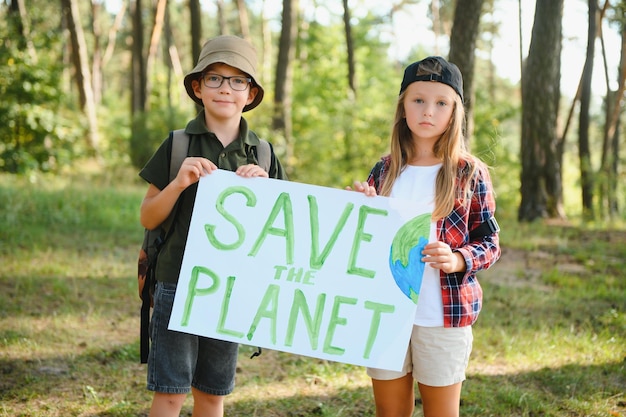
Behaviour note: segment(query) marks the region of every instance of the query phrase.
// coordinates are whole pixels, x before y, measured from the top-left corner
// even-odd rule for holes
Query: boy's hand
[[[253,164],[248,164],[239,167],[235,172],[238,175],[242,177],[261,177],[268,178],[269,176],[267,172],[261,167],[257,165]]]
[[[183,162],[179,171],[174,181],[175,181],[180,189],[185,189],[190,185],[199,181],[200,177],[209,174],[218,169],[216,165],[208,159],[200,157],[187,157]]]
[[[377,194],[375,187],[371,186],[366,182],[361,182],[355,181],[352,187],[348,186],[345,189],[349,191],[354,191],[361,192],[367,196],[376,196]]]

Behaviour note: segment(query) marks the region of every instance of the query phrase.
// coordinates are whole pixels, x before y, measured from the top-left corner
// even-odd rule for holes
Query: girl
[[[413,378],[417,381],[425,417],[459,417],[460,393],[472,346],[472,325],[476,320],[482,305],[482,291],[475,274],[489,267],[500,257],[498,229],[494,216],[495,204],[493,191],[487,167],[466,150],[462,133],[464,117],[462,76],[458,68],[441,57],[429,57],[407,66],[401,85],[390,144],[391,152],[374,166],[366,182],[354,182],[353,189],[372,196],[379,195],[424,201],[430,200],[433,204],[432,219],[436,224],[437,241],[425,245],[422,259],[430,268],[425,268],[411,337],[402,372],[367,368],[372,383],[377,417],[411,417],[415,404]]]

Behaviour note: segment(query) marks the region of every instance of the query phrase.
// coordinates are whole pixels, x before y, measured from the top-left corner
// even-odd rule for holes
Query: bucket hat
[[[412,83],[418,81],[435,81],[443,83],[453,88],[463,102],[463,82],[461,73],[458,67],[454,64],[447,61],[443,58],[439,56],[430,56],[419,61],[412,63],[405,69],[404,76],[401,85],[400,94]],[[430,67],[438,69],[437,74],[425,73],[419,69],[426,62],[434,62],[436,65]]]
[[[258,87],[258,92],[253,101],[243,108],[243,112],[253,109],[262,101],[264,95],[264,91],[256,76],[257,57],[256,50],[251,43],[239,37],[230,35],[223,35],[208,40],[203,46],[197,63],[194,69],[187,73],[184,79],[185,88],[189,96],[199,105],[203,106],[202,100],[195,96],[192,86],[192,81],[199,78],[203,71],[210,65],[216,63],[223,63],[238,69],[249,75],[253,81],[252,86]]]

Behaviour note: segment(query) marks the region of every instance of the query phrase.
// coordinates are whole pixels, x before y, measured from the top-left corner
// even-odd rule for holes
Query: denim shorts
[[[176,284],[158,282],[156,288],[154,296],[154,308],[150,323],[150,334],[151,342],[148,360],[147,389],[151,391],[174,394],[188,394],[191,390],[191,386],[203,392],[214,395],[226,395],[231,393],[234,388],[238,351],[238,344],[170,330],[167,329],[173,305],[176,288]]]
[[[411,372],[415,380],[422,384],[437,387],[449,386],[464,381],[466,377],[465,372],[468,365],[473,343],[472,326],[453,328],[413,326],[413,330],[402,370],[400,372],[370,368],[367,368],[367,373],[371,378],[381,380],[388,380],[400,378]]]

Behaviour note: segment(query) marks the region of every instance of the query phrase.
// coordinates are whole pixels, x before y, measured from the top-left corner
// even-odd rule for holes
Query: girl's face
[[[450,124],[452,115],[454,110],[456,93],[453,88],[443,83],[430,81],[418,81],[410,84],[405,91],[404,104],[405,115],[407,124],[412,133],[414,139],[431,139],[435,141],[443,134]]]
[[[195,95],[202,100],[206,114],[209,119],[225,119],[234,118],[239,119],[245,106],[253,101],[258,91],[259,90],[250,83],[246,85],[248,76],[238,69],[226,64],[217,63],[208,67],[204,72],[204,78],[192,81],[192,85]],[[245,78],[226,79],[221,77],[243,77]],[[217,86],[220,80],[222,85]],[[231,86],[235,84],[236,90]]]

